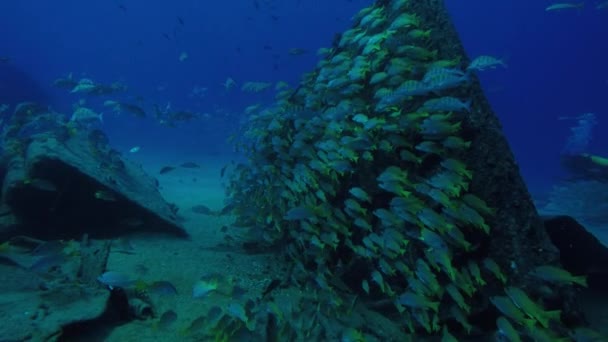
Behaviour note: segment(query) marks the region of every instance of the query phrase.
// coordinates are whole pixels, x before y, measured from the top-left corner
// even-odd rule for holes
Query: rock
[[[69,127],[69,121],[64,127],[59,124],[50,131],[43,131],[27,138],[5,137],[10,147],[4,159],[5,173],[2,190],[2,212],[10,211],[16,223],[0,225],[0,235],[27,235],[43,239],[80,238],[85,233],[93,237],[111,237],[134,231],[150,231],[171,233],[180,236],[187,236],[178,220],[175,207],[165,201],[157,188],[157,182],[140,167],[126,160],[116,151],[110,148],[106,136],[100,131],[79,130]],[[19,123],[20,128],[25,126],[27,121],[22,119]],[[8,216],[2,221],[11,221]]]
[[[13,246],[14,252],[2,254],[3,260],[0,264],[0,316],[2,323],[0,327],[0,341],[54,341],[61,335],[63,327],[72,323],[97,319],[104,314],[110,295],[109,291],[90,279],[90,274],[99,274],[103,271],[109,250],[109,243],[93,242],[81,247],[80,256],[73,256],[57,267],[44,273],[38,273],[27,267],[38,258]],[[10,263],[13,258],[19,262]]]
[[[560,250],[560,260],[563,267],[570,272],[577,275],[587,275],[590,288],[599,291],[608,292],[608,248],[574,219],[568,216],[552,216],[550,217],[544,217],[544,222],[545,228],[552,242]]]

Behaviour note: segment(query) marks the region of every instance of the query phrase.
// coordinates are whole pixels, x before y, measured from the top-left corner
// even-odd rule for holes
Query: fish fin
[[[587,278],[586,276],[577,276],[573,278],[573,282],[574,282],[584,287],[588,287]]]

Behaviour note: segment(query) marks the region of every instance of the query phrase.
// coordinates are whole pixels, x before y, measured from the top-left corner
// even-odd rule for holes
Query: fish
[[[94,193],[94,197],[97,199],[108,202],[113,202],[117,201],[117,197],[116,196],[113,192],[106,190],[99,190]]]
[[[407,292],[399,296],[397,300],[399,304],[415,309],[430,309],[435,312],[438,312],[439,308],[439,302],[433,302],[428,298],[423,295],[418,294],[413,292]]]
[[[164,168],[163,166],[159,172],[162,176],[162,174],[166,174],[176,169],[174,168],[176,167],[170,166],[164,166]]]
[[[184,20],[179,16],[177,16],[177,20],[180,25],[184,26],[185,24]]]
[[[6,56],[0,56],[0,63],[6,63],[10,62],[10,58]]]
[[[182,62],[188,59],[189,56],[187,52],[182,52],[179,57],[178,59],[181,63]]]
[[[39,178],[34,178],[32,179],[27,179],[23,181],[23,184],[29,187],[46,192],[57,192],[58,188],[55,184],[48,180]]]
[[[509,321],[505,317],[501,316],[496,320],[496,324],[498,328],[498,334],[502,335],[507,340],[511,342],[520,342],[521,339],[517,331]]]
[[[546,311],[539,305],[529,298],[525,292],[518,288],[514,287],[505,287],[505,292],[512,302],[523,311],[530,317],[534,318],[538,323],[545,328],[549,327],[549,320],[555,320],[560,321],[561,311],[558,310],[554,311]]]
[[[206,206],[204,205],[196,205],[191,208],[192,212],[199,214],[210,215],[214,214],[215,212]]]
[[[556,3],[552,4],[545,8],[545,11],[553,11],[562,10],[575,9],[580,10],[585,7],[584,6],[584,2],[580,2],[582,3]]]
[[[54,240],[50,241],[47,241],[40,244],[32,250],[31,254],[35,256],[44,256],[58,254],[62,253],[67,244],[63,241],[59,240]]]
[[[232,78],[228,77],[222,84],[225,89],[225,90],[229,90],[233,88],[236,84],[236,83]]]
[[[571,284],[575,283],[584,287],[588,287],[586,276],[575,276],[566,270],[558,267],[546,265],[547,266],[540,266],[532,270],[531,274],[536,277],[543,280],[556,283]]]
[[[94,122],[98,122],[103,123],[103,113],[98,114],[92,110],[84,107],[80,107],[74,111],[71,117],[70,122],[86,123]]]
[[[135,250],[135,249],[129,239],[125,237],[124,237],[117,239],[112,242],[113,252],[115,248],[116,253],[117,252],[127,254],[134,254]]]
[[[302,55],[308,53],[308,50],[300,48],[292,48],[288,50],[289,55],[296,56]]]
[[[503,314],[508,317],[514,320],[514,321],[527,327],[534,327],[536,323],[534,319],[530,318],[523,312],[512,302],[510,298],[503,296],[495,296],[490,298],[490,302]]]
[[[211,279],[206,280],[202,279],[197,281],[193,286],[192,297],[195,298],[201,298],[206,296],[212,292],[218,289],[219,285],[217,279]]]
[[[474,70],[479,71],[483,71],[489,69],[494,69],[500,66],[506,68],[507,66],[504,60],[492,56],[484,55],[480,55],[471,61],[468,67],[466,68],[467,72],[473,71]]]
[[[139,147],[141,146],[136,146],[132,147],[129,151],[129,153],[135,153],[139,152],[141,148]]]
[[[116,103],[115,108],[127,111],[133,114],[137,117],[140,118],[144,118],[147,116],[145,110],[144,110],[140,107],[139,106],[128,103],[123,102],[120,102]]]
[[[177,295],[178,293],[177,289],[175,287],[171,282],[167,281],[156,281],[147,286],[147,291],[154,294],[161,295]]]
[[[176,321],[178,317],[176,312],[172,310],[166,310],[161,316],[158,321],[156,327],[162,330],[169,328],[175,321]]]
[[[192,162],[185,162],[180,165],[180,167],[185,168],[200,168],[200,165],[196,163]]]
[[[600,3],[596,6],[596,8],[597,10],[608,9],[608,1],[604,1]]]
[[[38,273],[46,273],[52,269],[61,265],[68,260],[64,254],[60,253],[55,253],[43,256],[35,261],[28,269],[32,271]]]
[[[107,271],[98,277],[97,280],[101,283],[107,286],[111,289],[118,288],[124,288],[132,286],[136,282],[125,274],[120,272],[112,271]]]
[[[292,221],[302,220],[311,218],[316,217],[315,211],[310,208],[303,206],[299,206],[301,207],[296,207],[291,209],[287,211],[286,215],[284,217],[285,220]]]

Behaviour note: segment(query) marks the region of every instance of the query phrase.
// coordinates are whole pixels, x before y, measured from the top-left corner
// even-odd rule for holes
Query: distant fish
[[[228,77],[222,84],[224,86],[225,90],[229,90],[233,88],[236,84],[236,83],[232,78]]]
[[[40,244],[32,250],[31,254],[35,256],[43,256],[61,254],[66,246],[65,242],[58,240],[50,240],[52,241],[47,241]]]
[[[170,35],[166,33],[162,33],[163,37],[168,40],[170,41],[171,39]]]
[[[167,281],[158,281],[154,282],[148,286],[148,292],[152,293],[153,294],[166,296],[167,295],[177,295],[178,293],[177,289],[175,287],[171,282]]]
[[[178,23],[183,26],[185,25],[185,24],[184,20],[180,17],[178,15],[177,19]]]
[[[115,248],[116,249],[115,251],[120,253],[129,254],[133,254],[135,253],[135,249],[129,239],[125,237],[112,241],[113,252]]]
[[[128,218],[124,218],[119,221],[119,224],[124,225],[131,227],[135,227],[143,225],[145,223],[141,218],[135,217],[126,217]]]
[[[117,199],[116,195],[112,191],[104,190],[99,190],[94,193],[94,197],[99,200],[110,202],[114,202],[118,200]]]
[[[74,112],[71,117],[70,121],[73,122],[83,123],[98,122],[103,123],[103,113],[98,114],[90,109],[83,107],[78,107]]]
[[[575,9],[580,10],[584,7],[584,3],[582,2],[580,3],[555,3],[547,7],[546,7],[545,11],[549,11],[566,10]]]
[[[39,190],[47,192],[57,192],[58,190],[57,186],[50,181],[45,179],[38,178],[34,178],[32,179],[27,179],[23,181],[23,184],[29,187]]]
[[[193,287],[193,291],[192,294],[193,298],[201,298],[206,296],[210,293],[218,289],[218,283],[217,279],[210,279],[206,280],[202,279],[196,282]]]
[[[604,1],[600,3],[596,6],[596,8],[597,10],[608,9],[608,1]]]
[[[302,55],[307,53],[308,51],[308,50],[300,48],[292,48],[288,51],[289,55],[296,56]]]
[[[55,253],[57,254],[52,254],[44,256],[36,260],[29,268],[32,271],[38,273],[46,273],[52,269],[66,262],[68,258],[64,254],[60,253]]]
[[[10,58],[5,56],[0,56],[0,63],[6,63],[10,62]]]
[[[211,209],[204,205],[196,205],[191,208],[192,212],[199,214],[210,215],[214,214],[215,212],[211,210]]]
[[[174,168],[176,167],[170,166],[164,166],[164,168],[163,166],[159,172],[162,176],[162,174],[166,174],[176,169]]]
[[[144,118],[147,116],[145,110],[144,110],[140,107],[139,106],[128,103],[123,102],[119,102],[114,108],[119,110],[124,110],[129,112],[133,114],[137,117],[140,118]]]
[[[192,162],[185,162],[180,165],[180,167],[185,168],[200,168],[200,165],[196,163]]]
[[[176,312],[172,310],[168,310],[162,314],[157,324],[157,327],[162,330],[169,328],[177,319],[178,317]]]
[[[139,152],[141,148],[139,147],[141,146],[136,146],[132,147],[129,151],[131,153],[135,153]]]
[[[316,216],[315,212],[311,209],[307,207],[303,206],[293,208],[287,211],[286,216],[285,214],[284,219],[290,221],[294,221],[308,219],[316,217]]]
[[[118,8],[125,13],[127,12],[127,9],[125,5],[121,4],[120,5],[119,3]]]
[[[187,52],[182,52],[179,57],[179,61],[182,62],[188,59],[189,56]]]
[[[112,271],[108,271],[99,276],[97,279],[99,282],[107,286],[111,289],[116,288],[125,288],[132,285],[136,282],[127,275],[119,272]]]

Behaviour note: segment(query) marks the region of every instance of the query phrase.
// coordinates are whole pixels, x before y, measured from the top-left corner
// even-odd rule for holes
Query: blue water
[[[121,80],[130,88],[121,98],[135,103],[134,96],[142,96],[145,110],[150,113],[152,104],[164,106],[170,102],[173,109],[185,109],[204,114],[207,118],[183,124],[174,129],[162,127],[151,118],[143,120],[124,114],[117,116],[106,112],[103,128],[110,136],[112,144],[124,150],[137,145],[160,156],[174,153],[221,155],[229,154],[232,148],[224,142],[227,136],[235,131],[244,117],[243,109],[250,104],[271,101],[271,93],[247,94],[240,91],[240,86],[247,81],[275,82],[281,80],[296,84],[303,73],[313,69],[318,59],[315,53],[317,48],[330,46],[334,34],[349,28],[352,14],[372,2],[363,0],[341,1],[300,0],[270,1],[202,1],[186,0],[177,2],[133,0],[115,1],[20,0],[0,2],[0,56],[10,57],[10,62],[0,64],[0,103],[14,103],[30,99],[44,101],[60,112],[71,113],[72,104],[82,97],[51,86],[53,80],[72,72],[75,78],[87,77],[103,84]],[[481,76],[487,96],[499,118],[532,193],[543,193],[564,174],[559,165],[559,154],[566,141],[572,121],[558,121],[559,116],[575,116],[587,112],[597,113],[598,121],[589,151],[605,155],[608,136],[602,133],[608,124],[604,117],[608,110],[608,50],[603,43],[608,35],[608,10],[601,12],[593,8],[595,3],[588,1],[584,10],[549,13],[544,11],[547,2],[515,1],[445,1],[469,55],[489,54],[506,59],[508,69],[485,72]],[[236,87],[227,92],[221,84],[229,77],[236,81]],[[293,57],[287,53],[292,48],[307,49],[307,54]],[[208,88],[203,96],[190,96],[194,87]],[[183,51],[189,57],[180,63],[179,57]]]

